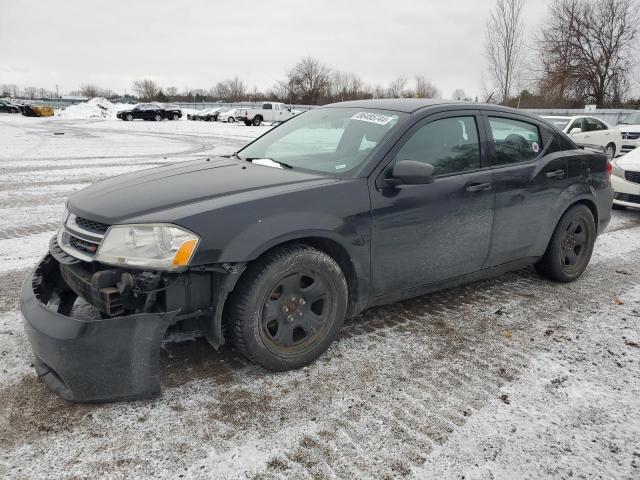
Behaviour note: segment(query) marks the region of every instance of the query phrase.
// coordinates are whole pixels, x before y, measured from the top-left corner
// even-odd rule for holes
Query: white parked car
[[[247,126],[251,125],[258,126],[263,122],[282,122],[287,120],[300,113],[299,111],[293,109],[284,103],[276,102],[264,102],[260,108],[244,108],[238,109],[236,116],[236,120],[244,122]]]
[[[622,119],[618,124],[618,128],[621,132],[623,141],[622,149],[622,153],[627,153],[637,148],[640,144],[640,111],[629,115]]]
[[[594,150],[605,153],[608,159],[612,159],[617,155],[622,153],[622,135],[620,131],[617,127],[612,127],[602,120],[589,116],[542,116],[548,121],[564,132],[578,145]]]
[[[611,179],[612,186],[614,190],[614,207],[631,207],[640,208],[640,149],[636,149],[627,154],[612,160],[613,169]]]
[[[228,123],[232,123],[236,121],[236,117],[237,111],[240,109],[233,108],[228,110],[227,110],[219,114],[218,119],[220,121]]]

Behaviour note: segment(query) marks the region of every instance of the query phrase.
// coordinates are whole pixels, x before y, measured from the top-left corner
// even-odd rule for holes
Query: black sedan
[[[17,103],[11,100],[7,99],[0,99],[0,112],[5,113],[10,113],[17,114],[22,112],[23,105]]]
[[[59,234],[50,241],[49,250],[21,289],[21,307],[39,378],[52,390],[67,399],[87,401],[140,397],[160,393],[159,352],[166,329],[177,328],[200,331],[215,349],[229,341],[248,359],[275,371],[299,368],[317,359],[337,337],[345,319],[369,308],[534,265],[540,275],[557,282],[570,282],[581,276],[589,263],[597,236],[610,221],[613,196],[610,179],[612,167],[604,155],[582,150],[563,133],[541,118],[495,105],[404,99],[346,102],[313,109],[279,125],[231,156],[200,159],[119,176],[88,187],[70,197]],[[97,309],[97,317],[79,318],[70,314],[78,297]]]
[[[160,121],[164,119],[177,120],[182,117],[182,113],[180,109],[173,107],[163,106],[158,104],[149,103],[145,104],[139,104],[129,110],[119,111],[117,114],[117,118],[127,121],[131,121],[136,119]]]

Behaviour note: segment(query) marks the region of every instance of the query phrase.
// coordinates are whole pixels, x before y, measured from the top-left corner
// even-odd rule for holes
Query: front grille
[[[92,262],[105,234],[109,227],[108,225],[79,217],[71,213],[62,229],[59,233],[58,240],[59,246],[65,253],[85,262]]]
[[[70,235],[69,238],[69,245],[74,249],[85,253],[93,256],[97,252],[98,244],[87,241]]]
[[[632,203],[640,204],[640,195],[635,195],[622,193],[618,193],[615,195],[615,199],[621,201]]]
[[[640,172],[632,171],[625,171],[625,179],[628,181],[635,183],[640,183]]]
[[[75,224],[81,228],[88,231],[102,235],[104,235],[109,227],[109,225],[79,217],[75,217]]]

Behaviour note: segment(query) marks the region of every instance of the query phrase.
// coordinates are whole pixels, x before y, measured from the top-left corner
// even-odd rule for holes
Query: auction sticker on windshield
[[[380,114],[368,112],[359,112],[351,117],[352,120],[358,120],[377,124],[381,125],[385,125],[394,120],[395,116],[388,116]]]

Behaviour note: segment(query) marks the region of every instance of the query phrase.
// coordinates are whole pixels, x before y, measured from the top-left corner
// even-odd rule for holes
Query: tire
[[[235,118],[233,117],[228,117],[227,122],[228,123],[233,123],[235,122]]]
[[[270,370],[283,371],[303,367],[318,358],[334,341],[344,321],[347,309],[348,297],[347,283],[340,267],[329,255],[305,245],[289,245],[274,250],[258,260],[248,268],[232,295],[230,303],[229,328],[233,344],[248,359]]]
[[[605,147],[605,148],[604,152],[607,157],[607,158],[610,162],[615,156],[616,152],[616,148],[615,144],[611,143]]]
[[[251,126],[252,124],[249,120],[245,120],[244,122],[245,126]]]
[[[567,210],[558,223],[544,255],[535,266],[538,273],[552,280],[559,282],[570,282],[579,278],[586,268],[591,257],[596,237],[596,227],[593,215],[586,205],[577,204]]]
[[[260,116],[256,116],[251,123],[254,125],[252,126],[260,126],[262,121],[262,118]]]
[[[175,120],[176,121],[180,119],[179,115],[176,113],[175,112],[172,116],[172,120]]]
[[[160,114],[156,114],[154,117],[154,121],[158,122],[162,120],[162,116]]]
[[[10,113],[15,114],[19,114],[20,112],[21,111],[17,108],[12,108],[10,111]]]
[[[125,118],[126,121],[133,121],[133,115],[131,114],[127,114]]]

